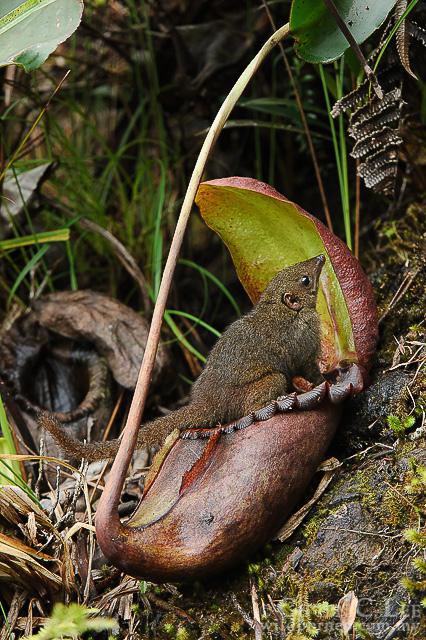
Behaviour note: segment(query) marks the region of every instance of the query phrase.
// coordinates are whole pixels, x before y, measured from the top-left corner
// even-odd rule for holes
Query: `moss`
[[[380,487],[376,486],[374,479],[375,470],[372,467],[364,469],[359,469],[356,474],[354,480],[355,488],[359,491],[361,498],[361,505],[370,509],[376,509],[381,497]]]
[[[176,635],[176,640],[190,640],[190,634],[187,630],[187,629],[183,627],[179,627],[177,630]]]
[[[238,634],[241,633],[244,625],[241,623],[236,621],[231,624],[231,632],[234,633]]]
[[[403,296],[389,311],[389,305],[401,283],[414,272],[424,267],[423,254],[419,229],[423,228],[425,219],[425,210],[423,205],[412,205],[398,221],[385,222],[378,228],[380,252],[386,256],[385,265],[379,267],[373,278],[379,306],[379,315],[387,311],[386,321],[381,325],[382,335],[379,356],[380,362],[386,366],[391,365],[395,350],[395,343],[394,336],[406,336],[411,331],[416,337],[425,332],[423,327],[418,323],[424,315],[425,294],[423,277],[417,277],[413,278]]]
[[[383,522],[385,524],[392,528],[399,528],[407,524],[411,519],[413,511],[401,495],[403,488],[401,484],[392,486],[384,493],[380,507],[380,518]]]
[[[312,543],[316,538],[320,527],[323,521],[330,515],[337,511],[337,509],[331,509],[324,507],[318,507],[315,512],[307,521],[303,526],[302,530],[302,534],[305,539],[307,544]]]
[[[174,625],[170,623],[164,623],[163,627],[166,634],[170,635],[174,633]]]
[[[256,576],[260,573],[261,567],[261,565],[260,564],[250,563],[247,568],[248,570],[249,575]]]
[[[289,556],[294,550],[294,545],[284,543],[278,547],[275,553],[274,560],[274,564],[278,564],[280,566],[285,563]]]
[[[421,446],[421,441],[417,442],[417,443],[409,440],[405,440],[400,442],[398,447],[396,451],[396,457],[398,461],[409,456],[409,454],[418,448],[418,446]]]
[[[207,629],[207,633],[212,634],[214,634],[220,632],[222,626],[220,623],[216,623],[216,622],[214,623],[209,625],[209,626]]]
[[[388,415],[387,418],[387,423],[390,428],[396,437],[404,437],[408,434],[406,433],[414,426],[416,418],[412,415],[405,416],[403,419],[395,415]]]
[[[325,581],[333,585],[338,590],[342,592],[352,589],[354,586],[354,576],[350,575],[352,574],[350,565],[346,564],[341,566],[334,571],[331,572],[327,570],[319,570],[313,573],[314,582]]]

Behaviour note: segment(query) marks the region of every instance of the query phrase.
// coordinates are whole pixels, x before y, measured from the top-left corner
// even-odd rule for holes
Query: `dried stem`
[[[269,38],[243,72],[227,96],[216,116],[202,146],[193,171],[178,219],[163,274],[156,302],[142,363],[119,450],[112,466],[110,474],[98,506],[96,521],[96,528],[110,532],[121,526],[117,509],[129,464],[135,447],[149,388],[160,336],[161,326],[173,275],[196,193],[202,177],[206,163],[214,145],[230,114],[250,80],[273,48],[289,34],[289,23],[279,29]]]
[[[109,231],[90,219],[83,217],[78,220],[78,224],[100,235],[111,245],[118,260],[138,284],[142,300],[144,311],[147,315],[151,308],[151,301],[148,293],[149,288],[145,278],[135,259],[121,242]]]

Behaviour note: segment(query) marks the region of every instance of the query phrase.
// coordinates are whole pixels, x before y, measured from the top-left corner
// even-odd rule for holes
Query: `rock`
[[[371,386],[347,403],[336,441],[338,447],[342,447],[347,454],[365,447],[373,441],[381,437],[386,417],[394,412],[394,408],[404,395],[412,376],[400,369],[378,374]],[[380,438],[382,442],[387,440]]]
[[[399,443],[394,452],[383,451],[381,459],[373,458],[358,466],[345,469],[336,484],[320,502],[304,529],[314,537],[304,549],[298,572],[300,581],[307,581],[311,588],[310,598],[314,601],[318,599],[333,603],[346,591],[353,589],[359,599],[357,619],[375,640],[390,640],[394,638],[424,638],[421,631],[424,620],[418,597],[413,598],[400,581],[405,577],[417,577],[411,562],[420,549],[407,542],[403,534],[407,528],[418,526],[418,508],[424,506],[424,491],[412,492],[410,483],[417,465],[426,465],[426,441],[419,442],[417,448],[408,440]],[[373,392],[371,405],[378,397]],[[395,387],[400,388],[399,380]]]

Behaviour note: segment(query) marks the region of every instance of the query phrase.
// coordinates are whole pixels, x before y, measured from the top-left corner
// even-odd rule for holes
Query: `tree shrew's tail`
[[[210,426],[211,419],[205,408],[194,404],[190,404],[168,414],[142,425],[138,435],[136,448],[160,446],[168,435],[175,429]],[[40,412],[38,416],[38,422],[41,427],[49,432],[66,452],[76,458],[85,459],[89,461],[95,461],[114,457],[119,449],[120,439],[102,442],[84,443],[68,435],[63,425],[51,414],[47,412]]]

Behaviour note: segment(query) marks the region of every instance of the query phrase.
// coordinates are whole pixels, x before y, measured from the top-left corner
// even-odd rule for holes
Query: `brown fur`
[[[284,269],[273,278],[252,310],[229,326],[212,349],[203,371],[193,385],[188,405],[142,426],[138,436],[138,447],[159,445],[172,430],[194,427],[209,427],[233,421],[265,405],[288,391],[294,376],[301,376],[315,384],[323,380],[317,365],[320,353],[320,325],[316,307],[319,277],[324,261],[323,255],[312,259]],[[119,440],[84,444],[67,436],[58,420],[44,412],[39,419],[40,424],[56,438],[64,449],[75,457],[96,460],[114,457],[119,447]]]

